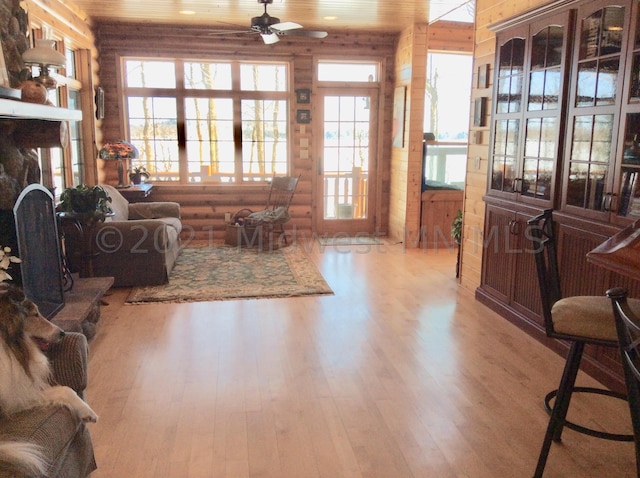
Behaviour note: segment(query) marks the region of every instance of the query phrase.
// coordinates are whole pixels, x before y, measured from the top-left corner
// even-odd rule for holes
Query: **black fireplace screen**
[[[19,255],[21,259],[22,284],[26,297],[37,304],[43,316],[51,319],[64,305],[64,297],[61,252],[55,211],[54,198],[48,190],[39,184],[31,184],[22,191],[13,209],[14,213]]]

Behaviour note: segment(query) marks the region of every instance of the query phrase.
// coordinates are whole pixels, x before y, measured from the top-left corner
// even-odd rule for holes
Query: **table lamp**
[[[131,159],[135,159],[139,157],[138,149],[132,144],[122,140],[105,143],[99,153],[100,160],[117,160],[118,184],[116,187],[121,188],[125,188],[130,186],[124,184],[124,175],[125,167],[124,160]]]
[[[34,65],[40,67],[40,76],[33,78],[33,80],[42,85],[48,89],[54,89],[57,84],[56,79],[49,75],[49,68],[63,68],[66,64],[66,56],[54,49],[54,40],[44,39],[36,39],[34,47],[27,50],[22,54],[22,60],[27,65]]]

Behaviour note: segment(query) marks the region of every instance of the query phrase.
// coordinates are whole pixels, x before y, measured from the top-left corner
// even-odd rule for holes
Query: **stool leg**
[[[584,342],[573,342],[570,349],[565,365],[553,408],[541,449],[535,473],[533,478],[542,478],[552,441],[560,441],[563,428],[580,364],[584,349]]]
[[[623,371],[624,369],[627,391],[627,398],[629,406],[634,438],[636,461],[636,473],[638,478],[640,478],[640,382],[638,381],[628,365],[626,361],[627,359],[623,351],[622,355]]]

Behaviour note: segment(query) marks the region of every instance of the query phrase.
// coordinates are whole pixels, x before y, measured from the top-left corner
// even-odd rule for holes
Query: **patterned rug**
[[[301,248],[292,246],[274,250],[262,251],[257,249],[228,246],[189,246],[182,251],[169,278],[169,284],[134,288],[127,299],[127,303],[164,302],[198,302],[237,299],[286,297],[334,294],[315,266]]]

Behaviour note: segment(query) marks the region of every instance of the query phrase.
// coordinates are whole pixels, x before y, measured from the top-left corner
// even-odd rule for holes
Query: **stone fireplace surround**
[[[21,127],[20,120],[0,117],[0,247],[9,247],[17,254],[19,250],[13,209],[21,193],[27,186],[41,183],[41,174],[37,152],[31,147],[21,147],[13,138],[14,132]],[[65,330],[84,333],[88,339],[93,338],[100,315],[100,307],[103,296],[114,282],[110,276],[101,278],[75,278],[73,288],[63,293],[63,305],[50,312],[50,320]],[[6,66],[9,74],[11,88],[17,88],[20,84],[20,74],[24,68],[21,55],[30,47],[26,32],[28,27],[27,13],[20,7],[20,0],[0,0],[0,37]],[[55,281],[56,271],[39,281],[38,287],[58,288],[50,281]],[[22,271],[17,263],[13,265],[12,274],[15,284],[22,286]],[[33,209],[27,221],[34,221],[34,215],[39,217],[40,213],[34,214]],[[33,269],[37,275],[40,266],[44,269],[44,263],[35,265]],[[39,243],[41,248],[45,241],[36,241],[36,248]],[[37,300],[44,300],[36,292]],[[42,214],[51,214],[50,205],[49,210]],[[55,254],[60,254],[59,245]]]

